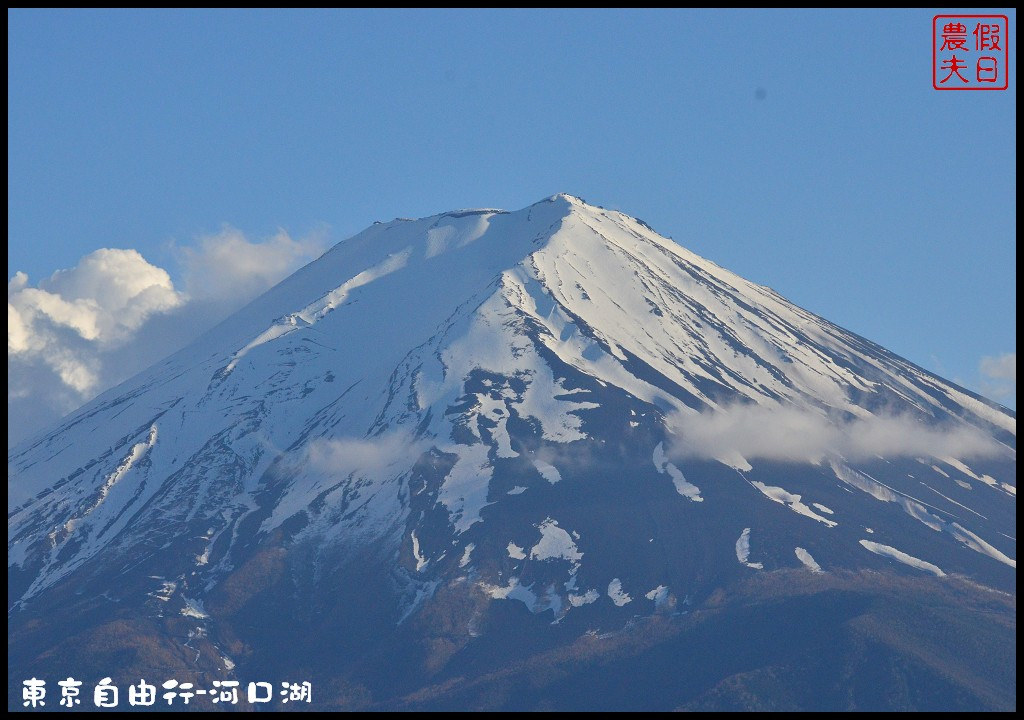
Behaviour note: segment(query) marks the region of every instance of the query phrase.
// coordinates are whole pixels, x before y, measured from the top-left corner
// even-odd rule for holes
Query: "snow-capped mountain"
[[[1015,594],[1015,413],[962,389],[686,250],[634,218],[560,194],[517,212],[470,210],[376,224],[326,253],[181,351],[68,416],[59,426],[9,452],[9,605],[13,636],[8,660],[39,672],[39,646],[63,647],[57,636],[108,632],[117,618],[120,642],[159,645],[182,671],[228,674],[252,668],[306,668],[331,684],[335,706],[425,706],[457,696],[490,659],[530,656],[646,623],[689,623],[740,587],[777,580],[814,588],[876,576],[902,582]],[[351,670],[357,657],[364,667],[405,667],[407,679]],[[138,668],[139,652],[102,674]],[[531,637],[529,649],[508,650],[522,636]],[[1004,697],[974,692],[995,707]],[[283,625],[302,628],[298,642]]]

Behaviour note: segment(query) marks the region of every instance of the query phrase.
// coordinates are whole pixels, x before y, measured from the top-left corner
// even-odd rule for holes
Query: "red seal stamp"
[[[937,90],[1006,90],[1008,86],[1008,17],[1004,15],[936,15],[933,19],[933,87]]]

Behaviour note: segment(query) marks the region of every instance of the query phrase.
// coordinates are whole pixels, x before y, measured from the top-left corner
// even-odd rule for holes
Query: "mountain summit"
[[[392,708],[1006,708],[1015,706],[1015,413],[940,378],[681,247],[632,217],[558,194],[519,211],[467,210],[377,224],[340,243],[181,351],[110,391],[9,453],[9,684],[49,672],[136,679],[161,672],[203,678],[309,676],[322,708]]]

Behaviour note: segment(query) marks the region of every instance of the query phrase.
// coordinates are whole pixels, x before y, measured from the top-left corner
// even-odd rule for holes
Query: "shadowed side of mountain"
[[[881,573],[846,574],[828,579],[781,571],[719,593],[718,600],[688,616],[641,618],[617,633],[586,633],[570,644],[507,662],[451,659],[448,677],[385,707],[427,710],[670,710],[742,711],[1011,710],[1015,708],[1015,599],[1005,594],[964,583],[951,587],[932,580],[901,578]]]

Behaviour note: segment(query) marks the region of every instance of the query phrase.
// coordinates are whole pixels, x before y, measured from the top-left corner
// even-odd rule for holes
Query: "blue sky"
[[[229,225],[249,242],[262,242],[284,230],[290,238],[337,242],[376,220],[475,206],[518,208],[561,190],[637,216],[683,245],[926,367],[1015,406],[1015,380],[983,378],[980,360],[1015,352],[1016,16],[1010,15],[1010,88],[1004,92],[937,92],[931,88],[931,17],[936,11],[454,11],[216,12],[8,11],[8,276],[24,270],[31,285],[99,248],[134,248],[181,287],[190,249]]]

